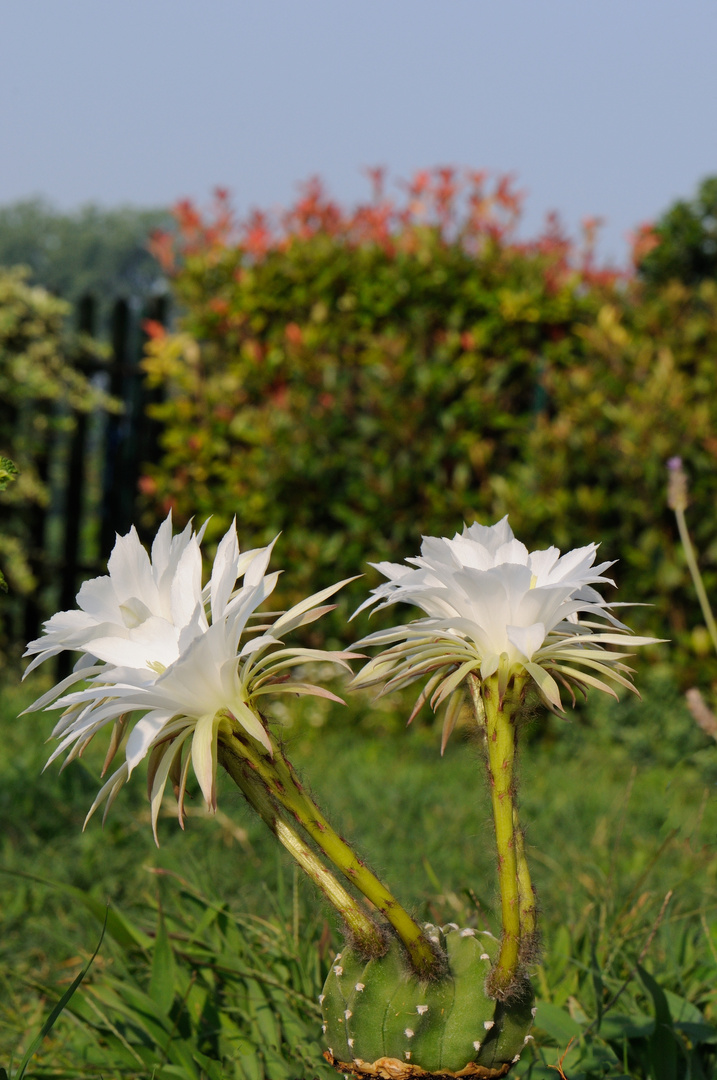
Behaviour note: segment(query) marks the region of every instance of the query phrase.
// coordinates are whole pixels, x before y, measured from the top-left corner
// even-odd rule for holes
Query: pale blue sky
[[[558,209],[571,231],[588,214],[606,217],[602,252],[622,258],[628,229],[660,212],[674,198],[691,194],[700,178],[717,172],[717,4],[709,0],[327,0],[4,0],[0,7],[0,203],[39,194],[67,209],[83,203],[165,205],[187,195],[206,202],[217,184],[230,188],[239,209],[287,205],[301,180],[320,173],[333,193],[349,203],[368,194],[361,167],[383,164],[394,178],[409,176],[418,168],[449,164],[513,173],[528,194],[526,229],[534,229],[548,209]]]

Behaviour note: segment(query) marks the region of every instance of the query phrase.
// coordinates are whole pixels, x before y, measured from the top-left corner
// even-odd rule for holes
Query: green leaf
[[[248,1080],[264,1080],[264,1072],[256,1046],[248,1038],[242,1038],[237,1041],[236,1048],[238,1060],[244,1077]]]
[[[6,457],[0,455],[0,491],[3,491],[11,483],[16,480],[18,474],[18,470],[14,463]]]
[[[594,943],[591,947],[591,973],[596,1005],[597,1019],[597,1028],[599,1031],[603,1013],[603,998],[604,986],[595,948]]]
[[[195,1049],[193,1055],[195,1061],[207,1075],[207,1080],[224,1080],[225,1074],[222,1063],[205,1055]]]
[[[581,1036],[582,1032],[581,1026],[575,1022],[566,1010],[547,1002],[537,1002],[535,1018],[535,1026],[546,1032],[559,1046],[566,1046],[570,1039],[575,1039]]]
[[[655,1009],[655,1030],[650,1039],[650,1057],[654,1073],[655,1080],[677,1080],[678,1045],[675,1035],[673,1021],[665,993],[650,974],[638,963],[637,970],[641,980],[652,998]]]
[[[707,1022],[699,1009],[686,999],[666,989],[664,992],[675,1027],[685,1034],[692,1044],[717,1042],[717,1030]]]
[[[153,951],[151,973],[149,988],[149,995],[163,1012],[168,1013],[174,1000],[176,967],[173,950],[170,943],[161,909],[158,914],[157,932]]]
[[[610,1012],[603,1016],[599,1031],[602,1038],[612,1041],[620,1041],[624,1039],[649,1038],[655,1032],[655,1020],[651,1017],[641,1014],[622,1014]]]

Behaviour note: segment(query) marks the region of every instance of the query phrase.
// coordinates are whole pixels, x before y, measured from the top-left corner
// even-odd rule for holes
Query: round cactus
[[[444,978],[431,982],[420,981],[408,967],[403,950],[395,938],[384,956],[366,961],[348,946],[335,958],[320,998],[324,1020],[323,1031],[328,1048],[324,1057],[342,1073],[395,1080],[416,1080],[423,1077],[501,1077],[507,1073],[528,1040],[533,1018],[533,996],[529,984],[507,1004],[488,996],[484,985],[500,944],[490,933],[458,928],[454,923],[439,929],[427,924],[426,929],[446,953],[449,968]]]

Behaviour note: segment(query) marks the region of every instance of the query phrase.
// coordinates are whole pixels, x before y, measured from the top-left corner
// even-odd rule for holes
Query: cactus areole
[[[349,946],[335,957],[321,996],[324,1037],[328,1048],[324,1056],[338,1071],[355,1076],[405,1080],[427,1077],[503,1077],[529,1041],[534,1012],[532,992],[528,984],[506,1004],[487,994],[486,979],[498,954],[499,942],[491,934],[450,924],[439,929],[429,924],[424,928],[446,954],[448,973],[434,981],[422,981],[411,971],[399,942],[394,940],[384,956],[367,961]]]

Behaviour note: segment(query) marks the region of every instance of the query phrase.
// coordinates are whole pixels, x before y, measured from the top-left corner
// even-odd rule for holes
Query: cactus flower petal
[[[632,636],[594,586],[615,584],[605,573],[613,563],[596,563],[597,544],[591,544],[562,555],[556,547],[532,552],[514,538],[506,517],[490,528],[475,523],[452,538],[424,537],[420,555],[407,560],[408,566],[389,563],[374,564],[388,580],[374,589],[355,614],[374,604],[377,609],[401,602],[420,607],[426,617],[363,637],[356,646],[387,646],[354,677],[353,687],[383,684],[385,693],[428,677],[428,685],[419,697],[417,709],[428,699],[435,710],[450,698],[449,718],[444,726],[443,746],[455,722],[455,694],[469,673],[485,680],[498,672],[500,686],[507,686],[513,675],[529,675],[542,699],[553,710],[563,711],[559,684],[584,690],[590,687],[613,693],[609,681],[634,690],[622,650],[654,643],[657,639]]]
[[[346,582],[341,582],[301,601],[284,614],[257,615],[257,610],[274,590],[279,574],[266,572],[274,543],[241,554],[234,522],[219,544],[208,584],[202,588],[201,530],[195,534],[191,525],[174,537],[170,514],[159,529],[149,553],[144,549],[134,528],[116,541],[106,575],[85,583],[78,592],[76,611],[58,613],[45,623],[43,636],[29,643],[25,655],[33,658],[25,672],[65,650],[81,654],[73,672],[26,710],[64,709],[53,733],[61,742],[49,760],[68,750],[68,760],[79,755],[94,735],[107,725],[114,729],[108,765],[132,719],[123,762],[103,786],[87,817],[106,799],[109,804],[143,758],[149,757],[149,793],[155,839],[158,813],[167,780],[181,776],[179,812],[187,775],[181,757],[192,764],[209,810],[216,810],[217,742],[222,734],[242,730],[271,750],[271,744],[256,700],[265,694],[312,693],[333,698],[329,692],[305,682],[292,681],[290,668],[317,660],[345,666],[353,654],[284,646],[280,636],[331,609],[322,603]]]

